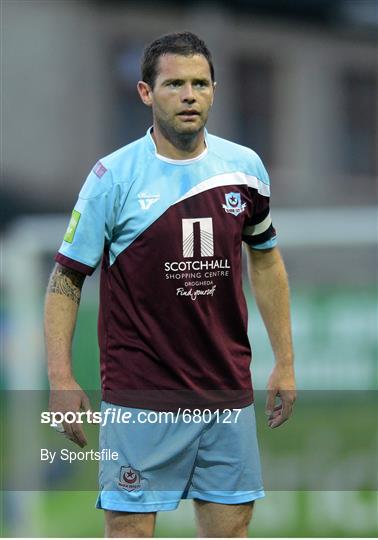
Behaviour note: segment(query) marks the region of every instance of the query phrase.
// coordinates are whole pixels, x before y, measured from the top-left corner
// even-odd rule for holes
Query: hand
[[[277,364],[274,368],[269,378],[267,388],[266,413],[268,416],[268,426],[271,428],[275,428],[281,425],[289,418],[292,413],[293,406],[296,399],[296,392],[294,371],[293,364]],[[280,401],[279,405],[275,405],[276,397],[278,397]]]
[[[50,412],[60,412],[64,414],[67,412],[71,412],[76,413],[80,411],[89,411],[91,408],[88,397],[82,389],[72,377],[57,384],[51,385],[49,407]],[[88,443],[84,433],[83,428],[81,423],[68,423],[63,421],[64,435],[82,448]]]

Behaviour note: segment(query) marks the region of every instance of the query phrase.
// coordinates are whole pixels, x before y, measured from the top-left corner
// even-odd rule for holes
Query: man
[[[200,536],[246,537],[254,501],[264,496],[256,437],[250,369],[251,352],[247,334],[247,309],[242,291],[241,256],[242,240],[247,246],[250,276],[258,305],[268,331],[276,362],[268,383],[267,413],[269,427],[278,427],[290,416],[295,394],[287,279],[269,212],[269,178],[259,157],[251,150],[208,134],[205,128],[215,89],[213,61],[204,42],[190,32],[164,35],[146,47],[142,64],[142,79],[137,86],[142,102],[153,110],[153,125],[144,137],[99,160],[83,185],[51,277],[46,302],[46,336],[53,409],[59,411],[89,409],[88,399],[71,374],[71,343],[84,276],[92,273],[102,257],[99,323],[103,413],[113,407],[133,414],[137,422],[102,426],[99,445],[119,452],[118,462],[101,464],[98,507],[104,509],[107,536],[153,536],[156,512],[177,508],[181,498],[193,498]],[[176,411],[174,422],[143,423],[140,415],[153,411]],[[63,424],[67,436],[82,447],[87,443],[80,424]]]

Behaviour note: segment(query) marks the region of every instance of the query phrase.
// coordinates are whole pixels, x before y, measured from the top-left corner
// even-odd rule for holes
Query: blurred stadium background
[[[293,292],[293,321],[299,389],[305,392],[328,390],[327,399],[314,392],[310,407],[297,404],[298,417],[313,423],[314,431],[328,426],[331,447],[337,438],[352,434],[352,423],[361,425],[377,450],[376,398],[377,374],[376,242],[377,238],[377,53],[378,3],[374,0],[261,0],[150,2],[100,0],[3,0],[1,4],[2,34],[2,147],[1,220],[2,244],[1,293],[2,367],[0,375],[2,411],[1,433],[3,454],[12,457],[13,468],[0,464],[2,477],[1,510],[2,536],[102,536],[102,514],[94,509],[94,491],[64,491],[64,485],[53,491],[5,491],[12,474],[28,474],[37,461],[39,425],[24,425],[21,434],[13,413],[14,401],[6,391],[46,389],[42,320],[43,297],[48,275],[82,182],[98,158],[143,135],[150,124],[150,113],[139,101],[135,87],[139,74],[139,61],[144,44],[162,33],[188,29],[203,37],[213,53],[218,84],[216,100],[208,128],[212,132],[257,150],[271,175],[273,212]],[[377,496],[367,479],[357,477],[356,482],[321,491],[294,486],[268,489],[267,498],[257,506],[251,536],[377,536]],[[96,341],[97,273],[86,281],[75,342],[75,369],[79,382],[87,389],[99,388]],[[255,388],[263,389],[273,362],[266,336],[246,285],[254,352],[253,375]],[[374,397],[371,407],[356,407],[340,433],[327,423],[327,412],[337,403],[336,393],[344,390]],[[159,515],[157,536],[195,536],[191,503],[184,501],[177,512]],[[260,421],[262,455],[273,445],[280,448],[286,427],[272,436]],[[355,451],[349,471],[362,469],[364,455]],[[284,462],[286,476],[295,470],[290,460]],[[315,417],[320,402],[325,408]],[[63,475],[73,474],[68,467]]]

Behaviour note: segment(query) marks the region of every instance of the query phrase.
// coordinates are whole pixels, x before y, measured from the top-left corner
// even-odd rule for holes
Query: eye
[[[170,82],[168,86],[171,88],[177,88],[181,85],[180,81],[173,81],[171,82]]]
[[[200,89],[204,88],[208,86],[208,83],[205,81],[198,81],[193,85],[197,88],[201,88]]]

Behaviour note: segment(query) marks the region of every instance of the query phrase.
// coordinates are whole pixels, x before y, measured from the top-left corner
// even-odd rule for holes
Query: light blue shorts
[[[108,449],[119,454],[117,459],[101,461],[99,475],[100,492],[95,506],[100,509],[130,512],[149,512],[175,510],[181,499],[196,499],[225,504],[238,504],[262,498],[265,494],[262,485],[260,459],[256,434],[254,405],[239,409],[210,411],[193,414],[159,413],[154,411],[119,406],[102,402],[102,414],[109,408],[128,417],[127,422],[107,423],[100,431],[100,450]]]

